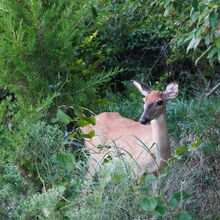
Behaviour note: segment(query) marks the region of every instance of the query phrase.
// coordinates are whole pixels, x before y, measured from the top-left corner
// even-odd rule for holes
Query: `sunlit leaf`
[[[75,138],[78,134],[77,132],[73,132],[70,136],[69,138],[71,139]]]
[[[87,134],[81,134],[81,137],[86,138],[91,138],[95,136],[95,131],[93,130],[91,131]]]
[[[193,37],[188,45],[187,50],[187,52],[188,54],[189,50],[193,48],[196,41],[196,39],[197,38]]]
[[[83,127],[84,127],[90,124],[95,125],[96,123],[96,118],[93,116],[89,116],[91,117],[84,117],[80,118],[80,119],[77,123],[78,126]]]
[[[176,149],[176,154],[182,154],[187,152],[188,151],[188,147],[179,147],[177,148]]]
[[[199,146],[201,142],[201,138],[197,138],[197,141],[191,144],[191,147],[195,147]]]
[[[77,123],[78,126],[83,127],[84,127],[90,124],[95,125],[96,123],[96,118],[93,116],[89,116],[91,117],[84,117],[80,118],[80,119]]]

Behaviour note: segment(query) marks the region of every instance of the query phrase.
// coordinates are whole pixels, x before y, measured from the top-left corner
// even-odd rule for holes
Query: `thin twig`
[[[220,83],[218,83],[215,87],[211,89],[211,91],[206,94],[206,97],[208,97],[213,94],[216,90],[220,88]]]

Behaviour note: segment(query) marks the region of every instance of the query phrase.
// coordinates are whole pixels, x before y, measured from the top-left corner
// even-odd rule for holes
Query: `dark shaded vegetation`
[[[220,113],[219,90],[208,98],[204,95],[220,80],[220,6],[217,0],[203,1],[152,0],[154,1],[132,0],[111,1],[105,0],[58,0],[54,1],[46,0],[1,0],[0,5],[0,143],[0,219],[145,219],[149,218],[160,219],[217,219],[220,215],[220,173],[219,169],[220,139]],[[161,170],[161,175],[143,180],[140,186],[132,175],[131,167],[125,171],[120,160],[111,160],[100,168],[100,181],[84,184],[84,177],[87,167],[87,158],[79,128],[95,121],[91,115],[106,111],[116,111],[129,118],[137,120],[141,113],[141,98],[130,82],[131,78],[144,82],[156,89],[163,89],[169,82],[179,81],[181,94],[178,99],[169,104],[167,114],[173,154],[169,166]],[[157,195],[152,194],[151,181],[158,181]],[[82,191],[86,189],[90,192],[82,198]]]

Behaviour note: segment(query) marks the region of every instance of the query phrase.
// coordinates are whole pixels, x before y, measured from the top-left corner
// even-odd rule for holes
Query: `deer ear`
[[[173,99],[176,98],[179,92],[178,85],[178,83],[174,82],[172,83],[171,83],[167,86],[165,91],[164,92],[166,99],[167,100]]]
[[[149,88],[146,84],[138,82],[134,80],[131,80],[133,83],[144,96],[147,96],[150,91],[151,91],[153,90]]]

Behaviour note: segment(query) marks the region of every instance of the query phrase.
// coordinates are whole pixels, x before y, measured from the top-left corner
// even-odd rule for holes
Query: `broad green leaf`
[[[190,216],[188,212],[185,211],[181,211],[178,215],[174,216],[174,220],[192,220],[193,219],[192,216]]]
[[[73,107],[75,115],[80,118],[83,117],[83,112],[81,108],[81,107],[75,104],[74,103]]]
[[[187,152],[188,151],[188,147],[178,147],[176,150],[176,154],[182,154]]]
[[[193,12],[192,18],[191,18],[193,23],[196,22],[200,15],[200,12],[198,11],[194,13]]]
[[[96,118],[93,116],[89,116],[91,117],[86,117],[80,118],[80,119],[77,123],[78,126],[83,127],[84,127],[90,124],[95,125],[96,123]]]
[[[59,167],[63,169],[70,169],[74,167],[74,161],[75,163],[74,157],[73,155],[69,153],[64,153],[66,154],[60,154],[56,156],[56,160]]]
[[[60,122],[64,124],[67,124],[71,122],[72,121],[71,117],[70,117],[60,109],[58,109],[56,116],[56,121]]]
[[[156,198],[145,198],[140,201],[140,206],[143,210],[148,211],[154,211],[157,206],[158,203]]]
[[[168,208],[164,206],[160,205],[158,205],[155,210],[156,213],[160,216],[162,216],[166,214],[168,210]]]
[[[183,191],[179,192],[177,192],[173,193],[173,194],[169,202],[167,203],[171,206],[174,207],[179,204],[182,200],[187,200],[191,198],[191,196],[187,193]]]
[[[76,124],[80,127],[84,127],[88,125],[89,125],[91,124],[87,121],[83,119],[80,119]]]
[[[211,26],[211,27],[215,28],[218,18],[217,13],[218,12],[212,11],[209,16],[209,23]]]
[[[95,131],[93,130],[91,131],[87,134],[81,134],[81,137],[86,138],[91,138],[95,136]]]
[[[96,118],[93,116],[89,116],[91,117],[83,117],[83,119],[93,125],[97,124],[96,123]]]

